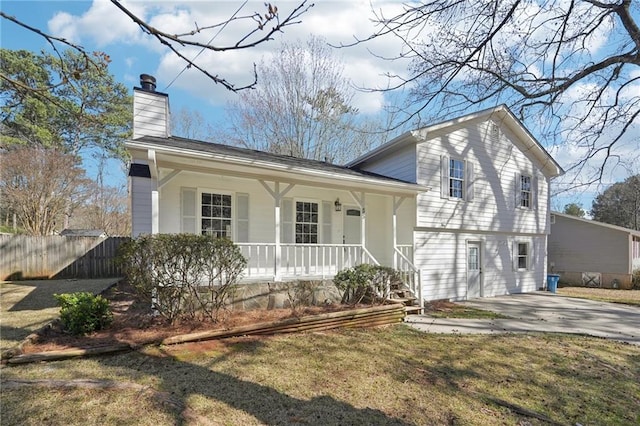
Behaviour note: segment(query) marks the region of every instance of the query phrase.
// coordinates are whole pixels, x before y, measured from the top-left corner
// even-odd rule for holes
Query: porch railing
[[[418,300],[420,306],[422,306],[423,301],[422,294],[422,287],[420,279],[420,270],[412,263],[413,255],[413,246],[407,245],[399,245],[394,248],[394,263],[395,267],[402,274],[403,280]]]
[[[280,263],[276,266],[276,243],[236,243],[247,260],[247,266],[245,272],[245,279],[276,278],[278,271],[281,278],[305,276],[323,278],[332,277],[341,270],[363,263],[379,264],[369,251],[360,245],[338,244],[280,244]]]

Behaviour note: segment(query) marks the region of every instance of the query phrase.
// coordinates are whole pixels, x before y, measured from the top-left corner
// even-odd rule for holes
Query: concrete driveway
[[[407,318],[407,324],[422,331],[434,333],[458,333],[462,334],[524,332],[549,332],[582,334],[618,340],[640,346],[640,307],[575,298],[566,297],[546,292],[531,293],[476,299],[462,303],[468,306],[509,316],[511,319],[458,319],[434,318],[424,315],[412,315]]]

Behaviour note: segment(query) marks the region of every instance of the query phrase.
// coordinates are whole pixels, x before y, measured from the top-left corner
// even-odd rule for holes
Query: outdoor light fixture
[[[334,204],[336,213],[337,212],[340,212],[342,209],[342,204],[340,202],[339,198],[337,198]]]

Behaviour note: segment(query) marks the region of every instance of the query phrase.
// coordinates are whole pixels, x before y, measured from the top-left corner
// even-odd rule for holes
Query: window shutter
[[[285,198],[281,200],[281,242],[284,243],[294,243],[293,232],[293,200],[289,198]]]
[[[249,242],[249,194],[243,193],[238,193],[236,196],[236,224],[237,228],[236,239],[237,242]]]
[[[322,242],[325,244],[330,244],[332,241],[331,235],[332,215],[333,203],[326,201],[322,201]]]
[[[515,178],[514,185],[514,200],[515,206],[514,206],[516,209],[520,207],[521,203],[521,174],[516,172],[515,175],[514,180]]]
[[[537,210],[538,208],[538,188],[539,180],[537,176],[533,176],[532,179],[532,209]]]
[[[449,198],[449,156],[442,156],[441,159],[441,198]]]
[[[197,231],[196,198],[197,191],[196,188],[181,187],[181,233],[196,233]]]
[[[467,160],[466,165],[466,198],[465,196],[466,201],[473,201],[474,197],[474,164]]]
[[[533,241],[528,243],[527,244],[527,270],[532,270],[533,268],[533,258],[534,260],[533,253],[533,245],[534,247]]]
[[[512,267],[514,271],[518,271],[518,241],[513,241],[512,246]]]

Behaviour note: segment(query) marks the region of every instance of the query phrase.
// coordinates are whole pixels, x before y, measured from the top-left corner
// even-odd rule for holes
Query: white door
[[[361,244],[361,213],[359,208],[350,206],[345,206],[343,209],[344,213],[344,217],[343,226],[344,224],[343,243],[346,244]]]
[[[482,297],[483,295],[482,280],[482,269],[481,246],[481,242],[469,242],[467,245],[467,299]]]

